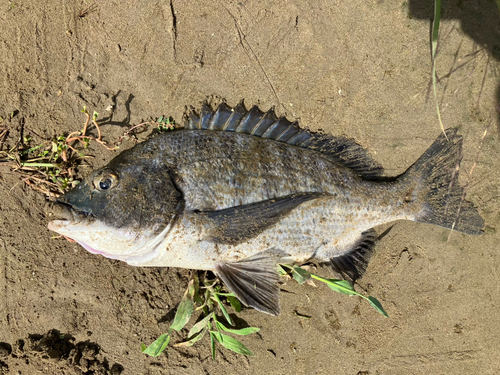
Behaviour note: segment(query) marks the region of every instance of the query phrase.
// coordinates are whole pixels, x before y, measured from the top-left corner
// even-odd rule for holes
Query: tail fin
[[[456,134],[458,129],[446,129],[446,138],[443,133],[404,175],[403,179],[410,179],[417,182],[418,196],[424,203],[422,210],[417,214],[414,220],[418,222],[429,223],[468,234],[473,235],[481,235],[484,224],[483,220],[472,203],[464,200],[465,193],[458,183],[459,168],[462,157],[462,137]]]

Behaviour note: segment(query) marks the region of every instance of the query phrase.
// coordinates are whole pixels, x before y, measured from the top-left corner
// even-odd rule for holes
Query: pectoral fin
[[[250,204],[228,208],[223,210],[207,212],[199,212],[211,221],[208,240],[218,243],[227,244],[236,244],[247,241],[256,236],[271,226],[275,224],[281,219],[302,203],[326,195],[322,193],[301,193],[292,195]]]
[[[279,276],[275,268],[277,264],[272,258],[258,255],[241,261],[232,263],[226,262],[218,263],[215,267],[215,271],[229,289],[244,304],[257,310],[277,316],[280,312],[279,299],[279,288],[277,284]]]

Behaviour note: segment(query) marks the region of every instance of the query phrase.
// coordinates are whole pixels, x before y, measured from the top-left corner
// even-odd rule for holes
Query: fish
[[[105,166],[93,172],[74,188],[56,200],[62,211],[61,216],[49,223],[49,229],[77,242],[89,252],[142,267],[174,267],[213,271],[245,305],[272,315],[280,314],[277,264],[301,264],[311,261],[329,264],[333,270],[352,280],[358,280],[365,272],[377,240],[376,226],[399,220],[408,220],[435,225],[471,235],[483,234],[484,221],[472,203],[464,199],[464,190],[458,183],[463,138],[452,127],[441,134],[423,155],[400,176],[385,176],[383,168],[355,141],[346,137],[310,131],[275,114],[273,110],[262,112],[256,105],[248,111],[241,101],[234,109],[222,102],[216,109],[204,102],[199,111],[191,109],[182,128],[159,134],[119,154]]]

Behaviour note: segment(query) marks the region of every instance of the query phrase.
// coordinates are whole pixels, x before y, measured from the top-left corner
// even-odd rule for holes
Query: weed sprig
[[[42,193],[50,199],[54,199],[80,183],[76,178],[76,168],[86,158],[90,157],[77,148],[77,143],[83,144],[83,149],[87,149],[91,140],[95,141],[110,150],[116,150],[116,147],[110,147],[102,140],[100,128],[97,123],[98,113],[94,111],[92,118],[85,106],[82,111],[86,116],[83,131],[73,132],[67,136],[60,135],[51,140],[32,146],[33,142],[32,137],[24,137],[20,143],[27,148],[19,147],[19,143],[8,151],[1,151],[0,156],[15,163],[12,166],[13,170],[22,174],[21,180],[33,189]],[[97,130],[98,138],[86,134],[91,120]],[[0,137],[2,144],[8,132],[3,130]]]
[[[192,326],[185,341],[173,345],[177,347],[184,347],[191,346],[200,340],[209,332],[210,337],[212,358],[216,358],[216,344],[219,343],[224,347],[237,353],[252,356],[253,354],[244,344],[230,336],[226,335],[223,331],[238,335],[247,335],[258,332],[260,328],[250,327],[238,329],[230,328],[220,321],[216,313],[218,307],[224,319],[231,326],[235,326],[222,300],[227,301],[238,314],[241,310],[241,304],[234,294],[225,292],[217,279],[208,281],[204,272],[202,285],[200,285],[198,273],[194,273],[188,285],[186,292],[177,309],[173,322],[168,331],[160,336],[151,344],[147,347],[144,343],[140,346],[142,352],[153,357],[159,356],[168,346],[173,331],[180,332],[192,318],[195,311],[202,310],[204,317]],[[326,283],[334,291],[352,296],[355,295],[367,300],[377,311],[386,317],[388,316],[381,304],[377,299],[371,296],[367,297],[355,291],[352,283],[346,280],[326,279],[307,271],[296,265],[278,265],[278,272],[283,276],[290,276],[300,284],[307,282],[311,284],[312,279]],[[296,313],[300,318],[311,318]]]
[[[241,311],[241,304],[234,295],[223,291],[218,279],[208,279],[205,272],[202,277],[201,286],[198,274],[194,273],[182,300],[179,305],[172,324],[167,332],[158,337],[153,343],[147,346],[143,343],[141,347],[142,352],[153,357],[159,356],[168,346],[173,331],[181,331],[189,321],[194,313],[201,310],[204,317],[192,326],[185,341],[175,344],[176,347],[186,347],[191,346],[200,340],[208,333],[210,338],[213,360],[216,356],[216,343],[220,344],[224,347],[237,353],[249,356],[254,355],[244,344],[232,337],[222,332],[226,332],[238,335],[248,335],[257,332],[261,329],[254,327],[249,327],[238,329],[230,328],[220,320],[216,313],[217,308],[222,313],[223,319],[231,326],[235,326],[223,302],[227,301],[237,313]]]
[[[117,145],[121,144],[123,140],[127,137],[133,137],[134,132],[138,130],[143,130],[149,126],[153,125],[157,127],[157,131],[161,133],[181,127],[173,121],[170,117],[162,116],[154,120],[147,121],[133,126],[126,132],[120,137],[116,143]]]
[[[133,126],[118,140],[114,146],[109,146],[102,138],[101,130],[97,122],[98,114],[95,110],[91,116],[85,105],[81,111],[86,117],[82,130],[73,132],[67,135],[60,135],[51,140],[34,145],[31,137],[26,137],[8,151],[2,151],[4,142],[9,132],[8,128],[1,125],[4,119],[0,118],[0,158],[0,162],[14,162],[11,166],[14,171],[22,174],[21,180],[33,189],[42,193],[48,198],[53,200],[79,183],[76,168],[90,155],[85,155],[84,150],[88,149],[90,142],[93,141],[111,151],[116,151],[125,137],[132,135],[134,130],[152,125],[156,126],[159,132],[169,131],[179,126],[169,117],[162,116],[158,119],[149,121]],[[97,138],[88,134],[89,127],[93,125],[97,132]]]

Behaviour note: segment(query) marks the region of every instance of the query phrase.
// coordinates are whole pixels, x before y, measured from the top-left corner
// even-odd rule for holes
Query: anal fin
[[[240,301],[247,306],[252,307],[260,311],[276,316],[280,314],[279,297],[279,288],[277,284],[279,276],[275,268],[276,264],[275,260],[269,257],[257,255],[237,262],[221,262],[215,265],[215,271],[231,292],[233,292]]]
[[[366,270],[369,261],[373,253],[375,242],[378,236],[373,228],[361,233],[361,238],[351,251],[342,255],[330,259],[330,263],[334,271],[339,273],[343,276],[347,276],[353,281],[360,278]]]

